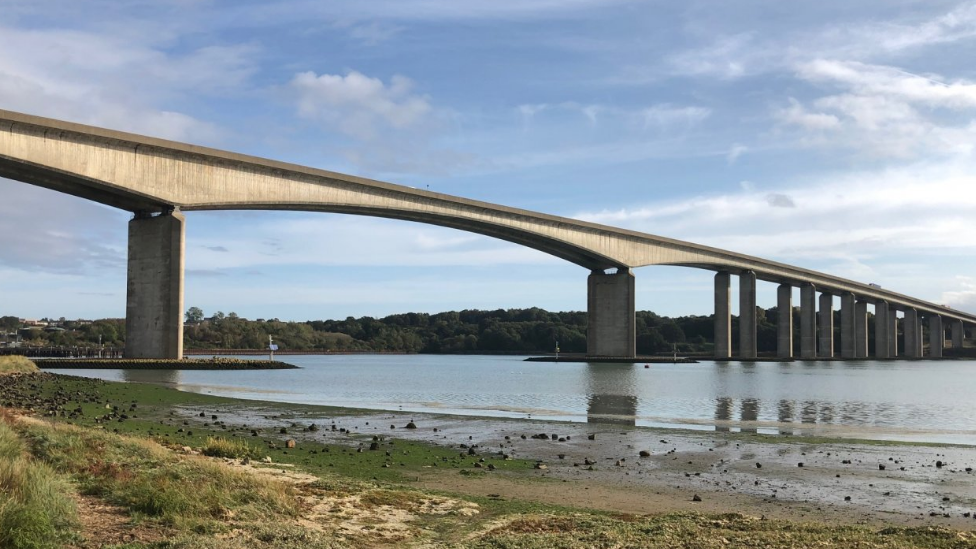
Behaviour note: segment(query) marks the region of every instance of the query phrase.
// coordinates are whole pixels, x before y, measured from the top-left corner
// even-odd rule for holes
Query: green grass
[[[39,549],[61,547],[63,543],[74,538],[75,512],[74,503],[67,494],[71,493],[70,487],[49,467],[28,458],[16,433],[4,422],[0,422],[0,547],[15,549]]]
[[[229,458],[237,459],[254,457],[256,453],[245,440],[231,440],[221,437],[208,437],[204,445],[200,450],[203,455],[212,457]]]
[[[243,520],[263,520],[271,517],[296,516],[299,508],[294,491],[290,486],[227,467],[204,458],[178,455],[151,441],[134,439],[100,431],[64,425],[33,422],[18,425],[17,429],[26,440],[31,452],[59,472],[72,478],[84,493],[102,498],[106,501],[169,526],[189,528],[215,520],[233,516]]]
[[[31,373],[39,371],[36,365],[28,359],[20,356],[0,356],[0,375],[20,373]]]

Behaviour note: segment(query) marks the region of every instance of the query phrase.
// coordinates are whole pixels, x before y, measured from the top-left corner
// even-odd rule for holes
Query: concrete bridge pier
[[[854,358],[858,358],[862,359],[868,357],[868,331],[867,302],[859,300],[855,303],[854,318]]]
[[[851,359],[855,357],[855,296],[849,292],[841,295],[841,331],[840,335],[841,341],[841,358],[846,359]]]
[[[951,335],[951,345],[954,350],[962,348],[964,337],[964,323],[960,320],[955,320],[950,322],[949,327]]]
[[[874,358],[881,359],[891,358],[889,340],[891,333],[889,329],[890,317],[894,315],[886,301],[880,301],[875,303],[875,343]]]
[[[793,327],[792,286],[789,284],[780,284],[777,290],[777,357],[783,359],[789,359],[793,358]]]
[[[801,287],[800,327],[801,337],[801,358],[811,360],[817,358],[816,346],[817,324],[816,317],[817,313],[816,308],[816,287],[812,284],[806,284]]]
[[[819,301],[820,306],[819,309],[819,346],[818,357],[829,358],[833,358],[834,354],[834,331],[833,308],[833,295],[826,293],[821,293]]]
[[[714,328],[715,359],[727,359],[731,357],[731,277],[729,272],[717,272],[714,278],[714,303],[715,307]]]
[[[888,311],[888,334],[887,338],[888,348],[888,358],[897,358],[899,349],[898,344],[898,325],[897,310],[889,306]]]
[[[623,268],[610,275],[601,271],[593,271],[588,278],[588,307],[587,356],[616,357],[632,357],[636,356],[635,277],[630,269]]]
[[[739,274],[739,354],[740,358],[748,360],[757,358],[757,326],[756,303],[756,274],[752,271],[744,271]]]
[[[943,324],[943,318],[939,315],[931,315],[929,318],[929,346],[931,358],[942,358],[945,344],[945,332]]]
[[[907,358],[921,358],[921,341],[919,337],[919,321],[917,312],[914,308],[905,309],[903,322],[904,346],[904,353]]]
[[[125,358],[135,358],[180,359],[183,354],[184,261],[185,247],[185,218],[177,210],[155,215],[138,211],[128,225],[128,259]]]

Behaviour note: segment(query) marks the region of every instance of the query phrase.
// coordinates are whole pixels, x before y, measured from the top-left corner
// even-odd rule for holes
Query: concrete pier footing
[[[621,269],[611,275],[600,271],[593,271],[588,278],[588,303],[587,356],[617,357],[632,357],[636,355],[635,280],[633,273],[628,269]]]
[[[714,323],[714,335],[715,355],[716,359],[727,359],[731,357],[731,277],[729,272],[717,272],[714,278],[714,308],[715,312]]]
[[[743,359],[757,359],[757,327],[756,304],[756,274],[751,271],[743,271],[739,276],[739,357]]]
[[[814,359],[817,357],[816,346],[817,324],[816,317],[817,313],[816,306],[816,289],[814,285],[810,284],[806,284],[801,287],[800,321],[801,341],[801,352],[800,357],[803,359]]]
[[[846,359],[851,359],[855,357],[855,296],[849,292],[841,296],[841,328],[840,332],[841,346],[840,357]]]
[[[138,214],[128,225],[128,259],[125,358],[135,358],[180,359],[183,354],[184,259],[185,249],[185,219],[179,212],[172,212],[154,216]]]
[[[792,295],[792,286],[788,284],[782,284],[778,286],[777,293],[777,358],[788,359],[793,358],[793,318]]]
[[[854,314],[854,358],[868,358],[868,326],[867,307],[868,303],[864,301],[857,301],[855,305]]]
[[[891,358],[889,341],[890,333],[889,325],[890,321],[890,317],[894,312],[890,310],[887,301],[880,301],[875,304],[875,324],[874,328],[875,334],[875,342],[874,357],[877,359]]]
[[[821,293],[819,301],[819,347],[817,356],[824,358],[833,358],[834,354],[834,331],[833,308],[833,295],[826,293]]]
[[[942,358],[945,344],[945,332],[942,317],[938,315],[931,315],[928,320],[929,322],[929,356],[932,358]]]

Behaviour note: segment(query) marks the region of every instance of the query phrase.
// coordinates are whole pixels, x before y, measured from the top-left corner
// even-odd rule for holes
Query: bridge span
[[[833,298],[841,298],[841,358],[923,357],[923,324],[928,323],[929,357],[942,357],[948,328],[950,345],[961,348],[966,326],[976,326],[976,316],[867,284],[764,259],[669,238],[402,186],[323,170],[192,145],[0,110],[0,176],[59,191],[133,212],[129,228],[126,327],[128,357],[175,358],[182,356],[182,332],[185,220],[180,211],[239,209],[314,211],[374,216],[432,224],[485,235],[540,250],[588,269],[588,355],[627,358],[635,355],[635,287],[632,269],[650,265],[684,266],[715,271],[715,338],[717,358],[732,358],[731,276],[738,277],[740,305],[738,359],[754,359],[757,353],[755,291],[757,279],[778,284],[778,357],[794,358],[792,288],[800,287],[800,359],[832,358],[834,354]],[[868,352],[868,306],[875,314],[874,350]],[[902,313],[904,348],[898,348],[898,312]]]

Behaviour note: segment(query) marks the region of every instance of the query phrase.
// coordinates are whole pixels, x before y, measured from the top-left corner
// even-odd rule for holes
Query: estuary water
[[[976,444],[976,361],[837,361],[778,363],[703,362],[692,364],[603,364],[527,362],[515,356],[353,355],[282,356],[300,369],[259,371],[83,370],[55,370],[51,372],[115,380],[164,384],[188,391],[249,399],[398,411],[607,423],[642,426],[816,436]]]

